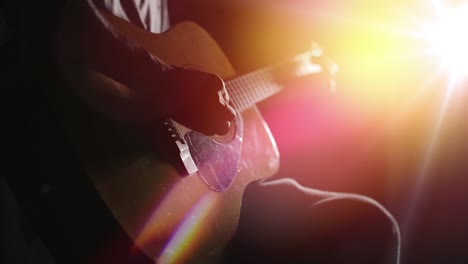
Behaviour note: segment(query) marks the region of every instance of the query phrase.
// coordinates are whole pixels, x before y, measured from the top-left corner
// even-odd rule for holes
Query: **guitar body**
[[[201,179],[197,173],[187,176],[181,176],[171,164],[165,162],[151,151],[151,149],[135,136],[126,134],[104,120],[94,119],[78,109],[70,110],[66,122],[81,159],[88,174],[100,195],[116,219],[142,250],[153,259],[171,263],[189,262],[206,263],[214,262],[236,230],[240,212],[243,191],[249,182],[271,176],[279,169],[279,154],[271,133],[256,107],[251,107],[239,113],[243,122],[242,144],[237,175],[227,190],[220,192],[213,191]],[[152,34],[109,14],[106,18],[130,40],[140,45],[166,63],[183,67],[193,67],[216,74],[226,79],[234,77],[235,71],[217,44],[201,27],[189,22],[184,22],[161,34]],[[94,85],[123,86],[98,73],[89,71],[90,79]],[[80,85],[87,84],[82,82],[74,82]]]

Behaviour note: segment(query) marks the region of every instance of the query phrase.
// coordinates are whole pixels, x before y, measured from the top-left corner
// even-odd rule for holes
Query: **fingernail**
[[[231,122],[228,121],[227,120],[222,128],[222,130],[220,134],[221,135],[226,135],[230,130]]]

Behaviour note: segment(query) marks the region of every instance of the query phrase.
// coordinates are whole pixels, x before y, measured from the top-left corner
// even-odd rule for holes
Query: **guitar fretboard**
[[[277,93],[282,90],[283,86],[274,81],[273,74],[269,68],[265,68],[237,77],[226,82],[226,88],[230,96],[233,107],[239,112],[241,112],[246,109],[253,106],[257,103]]]
[[[323,58],[321,48],[315,47],[309,51],[297,55],[283,62],[267,67],[258,70],[244,75],[239,76],[226,82],[226,88],[230,96],[233,107],[239,112],[253,106],[257,103],[281,91],[284,87],[282,84],[285,81],[307,75],[322,73],[325,67],[332,77],[337,72],[337,65],[326,57]],[[283,82],[277,82],[281,79]]]

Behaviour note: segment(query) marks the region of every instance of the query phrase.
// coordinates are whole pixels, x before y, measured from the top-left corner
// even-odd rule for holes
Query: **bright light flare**
[[[468,75],[468,36],[467,32],[468,20],[468,4],[452,7],[443,4],[439,1],[434,1],[434,5],[436,9],[438,16],[436,21],[427,25],[423,31],[423,38],[427,40],[430,44],[430,51],[432,52],[442,60],[443,66],[442,64],[443,69],[447,71],[452,78],[457,79],[464,77]]]

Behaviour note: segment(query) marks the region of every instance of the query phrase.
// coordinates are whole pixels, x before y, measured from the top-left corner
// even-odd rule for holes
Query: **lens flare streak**
[[[197,239],[199,238],[199,234],[203,224],[206,223],[210,212],[212,212],[217,203],[216,195],[213,193],[208,193],[201,198],[193,208],[191,211],[189,211],[164,249],[157,262],[158,264],[181,263],[190,251],[197,246]]]
[[[415,215],[417,215],[419,206],[424,195],[428,184],[428,180],[427,176],[431,167],[431,162],[433,158],[443,124],[444,118],[446,115],[447,109],[449,105],[453,89],[456,87],[456,82],[450,80],[439,112],[435,121],[434,127],[428,141],[427,147],[422,158],[420,167],[416,176],[412,198],[409,202],[404,222],[402,224],[402,230],[405,235],[406,239],[410,239],[412,223],[414,219]]]
[[[429,52],[433,55],[437,55],[442,62],[441,70],[445,71],[448,75],[448,83],[444,91],[444,95],[441,101],[440,108],[435,119],[432,131],[430,132],[425,151],[421,159],[415,180],[413,192],[405,213],[405,218],[402,224],[402,232],[407,240],[411,240],[411,232],[415,219],[418,215],[419,209],[428,188],[430,179],[428,177],[437,147],[438,147],[440,135],[443,128],[444,122],[452,97],[454,89],[458,88],[458,81],[468,74],[468,38],[464,32],[464,28],[468,23],[468,4],[456,7],[449,7],[440,1],[433,0],[433,3],[438,19],[435,23],[429,23],[422,32],[419,32],[419,36],[429,44]]]

